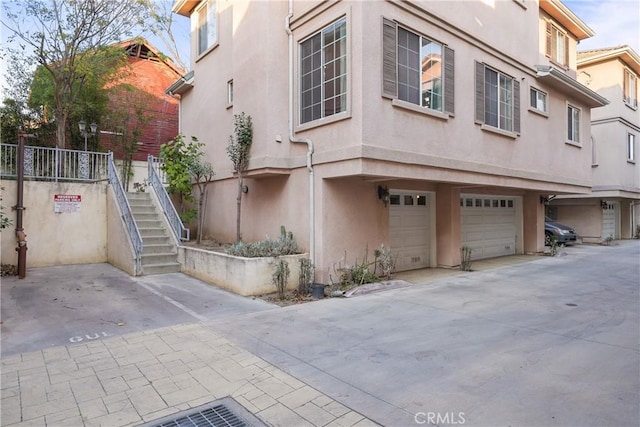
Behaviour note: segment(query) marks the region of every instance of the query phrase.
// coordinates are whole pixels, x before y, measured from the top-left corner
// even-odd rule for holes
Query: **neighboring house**
[[[280,224],[291,230],[316,265],[316,280],[325,283],[336,278],[338,262],[352,264],[384,243],[398,255],[397,270],[459,265],[461,246],[471,246],[473,259],[543,251],[546,195],[588,193],[591,189],[591,108],[602,107],[608,100],[576,81],[576,44],[594,34],[591,29],[559,1],[434,2],[290,1],[177,1],[173,11],[192,18],[191,73],[175,82],[167,91],[181,96],[181,130],[205,143],[207,156],[217,172],[211,187],[204,234],[225,242],[235,240],[236,183],[226,151],[234,114],[244,112],[253,118],[254,136],[242,210],[242,232],[245,242],[279,234]]]
[[[145,39],[137,38],[119,43],[129,56],[128,62],[130,67],[120,81],[110,84],[111,88],[126,85],[128,89],[123,88],[115,90],[116,95],[111,98],[110,103],[126,104],[131,112],[124,120],[127,127],[141,127],[136,149],[133,155],[133,160],[146,162],[148,153],[158,157],[160,145],[174,138],[178,133],[179,100],[165,93],[165,89],[181,76],[182,72],[170,59],[165,57]],[[113,134],[109,129],[101,129],[100,140],[101,147],[114,151],[115,159],[123,159],[122,144],[118,142],[118,136]],[[136,110],[140,110],[140,114],[147,117],[147,121],[140,124],[136,118]],[[124,123],[115,123],[112,128],[117,128]]]
[[[638,142],[640,137],[640,111],[638,107],[638,81],[640,74],[640,56],[628,46],[620,46],[578,52],[578,80],[612,102],[605,107],[593,110],[591,118],[592,162],[593,187],[591,192],[585,195],[559,196],[552,201],[548,209],[551,216],[575,228],[585,242],[601,242],[609,237],[627,239],[634,236],[636,227],[640,224],[640,167]]]

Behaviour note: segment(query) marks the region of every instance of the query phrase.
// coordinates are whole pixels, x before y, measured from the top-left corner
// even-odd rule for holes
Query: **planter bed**
[[[179,246],[178,251],[178,259],[182,267],[182,272],[240,295],[247,296],[253,296],[273,293],[276,289],[272,281],[272,277],[275,267],[273,263],[274,257],[250,258],[233,256],[225,253],[184,246]],[[308,258],[308,254],[297,254],[295,255],[286,255],[278,258],[288,261],[290,274],[286,290],[297,289],[300,266],[300,259]]]

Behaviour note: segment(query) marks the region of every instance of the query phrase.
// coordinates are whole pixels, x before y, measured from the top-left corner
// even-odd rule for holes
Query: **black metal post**
[[[26,274],[26,258],[27,246],[26,235],[23,228],[23,212],[24,208],[23,203],[23,197],[24,191],[23,187],[24,183],[24,157],[25,143],[27,136],[26,132],[20,130],[18,136],[17,171],[17,199],[15,208],[16,210],[16,227],[15,232],[18,245],[16,249],[18,253],[18,275],[19,279],[23,279]]]

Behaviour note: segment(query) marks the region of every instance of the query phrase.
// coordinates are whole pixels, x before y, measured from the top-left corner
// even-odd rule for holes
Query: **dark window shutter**
[[[476,61],[475,64],[475,121],[479,123],[484,123],[485,119],[485,111],[484,107],[485,103],[485,93],[484,86],[485,88],[484,80],[485,68],[484,64]]]
[[[455,100],[454,93],[455,95],[454,78],[455,71],[454,56],[454,51],[445,45],[444,50],[444,110],[445,112],[453,115],[455,107]]]
[[[383,84],[382,91],[384,97],[397,98],[398,89],[397,74],[397,32],[396,23],[383,17],[383,53],[382,64]]]
[[[513,122],[513,131],[520,134],[520,83],[514,79],[513,82],[513,93],[514,91],[513,98],[514,103],[513,110],[514,119]]]
[[[548,57],[552,57],[552,25],[548,20],[546,23],[546,56]]]

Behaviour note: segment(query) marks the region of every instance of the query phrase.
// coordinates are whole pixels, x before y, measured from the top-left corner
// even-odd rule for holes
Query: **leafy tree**
[[[147,24],[147,30],[159,39],[164,44],[173,60],[183,71],[188,69],[186,63],[182,57],[176,40],[174,30],[174,18],[177,16],[171,12],[174,1],[170,0],[143,0],[146,6],[152,19]]]
[[[110,46],[125,36],[130,36],[132,30],[144,21],[146,8],[141,0],[124,1],[118,0],[31,0],[29,1],[7,1],[3,4],[6,18],[0,20],[3,26],[9,30],[8,45],[4,50],[5,55],[14,58],[30,56],[29,60],[24,62],[41,65],[50,75],[53,85],[53,117],[55,118],[57,147],[66,148],[66,125],[81,90],[88,80],[92,79],[94,74],[112,67],[116,50]]]
[[[148,108],[153,99],[152,95],[127,83],[122,83],[108,89],[107,93],[111,101],[111,109],[105,112],[102,122],[104,127],[114,133],[111,148],[120,152],[122,156],[121,173],[124,188],[127,192],[133,173],[132,163],[134,154],[139,148],[138,143],[147,125],[153,117]]]
[[[179,206],[178,210],[183,222],[189,223],[195,219],[197,214],[196,209],[186,209],[185,202],[194,202],[195,200],[192,194],[191,172],[195,165],[200,159],[203,154],[201,149],[204,144],[198,142],[196,137],[192,136],[190,142],[185,142],[183,135],[179,134],[172,140],[165,144],[161,144],[160,156],[163,160],[163,164],[162,169],[165,173],[168,184],[168,192],[178,197],[179,201]]]
[[[232,163],[238,178],[237,203],[236,241],[241,241],[241,206],[244,183],[243,176],[243,172],[247,169],[249,160],[249,154],[253,138],[252,123],[251,117],[243,112],[238,115],[234,115],[234,135],[229,136],[229,143],[227,147],[227,152]]]
[[[12,224],[11,220],[7,217],[4,211],[4,205],[0,204],[0,230],[4,229],[8,227]],[[4,187],[0,187],[0,202],[2,201],[2,194],[4,191]]]
[[[202,236],[203,225],[206,209],[206,202],[208,191],[208,184],[212,181],[215,174],[211,163],[205,161],[200,158],[191,165],[189,171],[190,175],[198,190],[198,207],[197,218],[198,222],[197,237],[197,243],[200,244]]]

